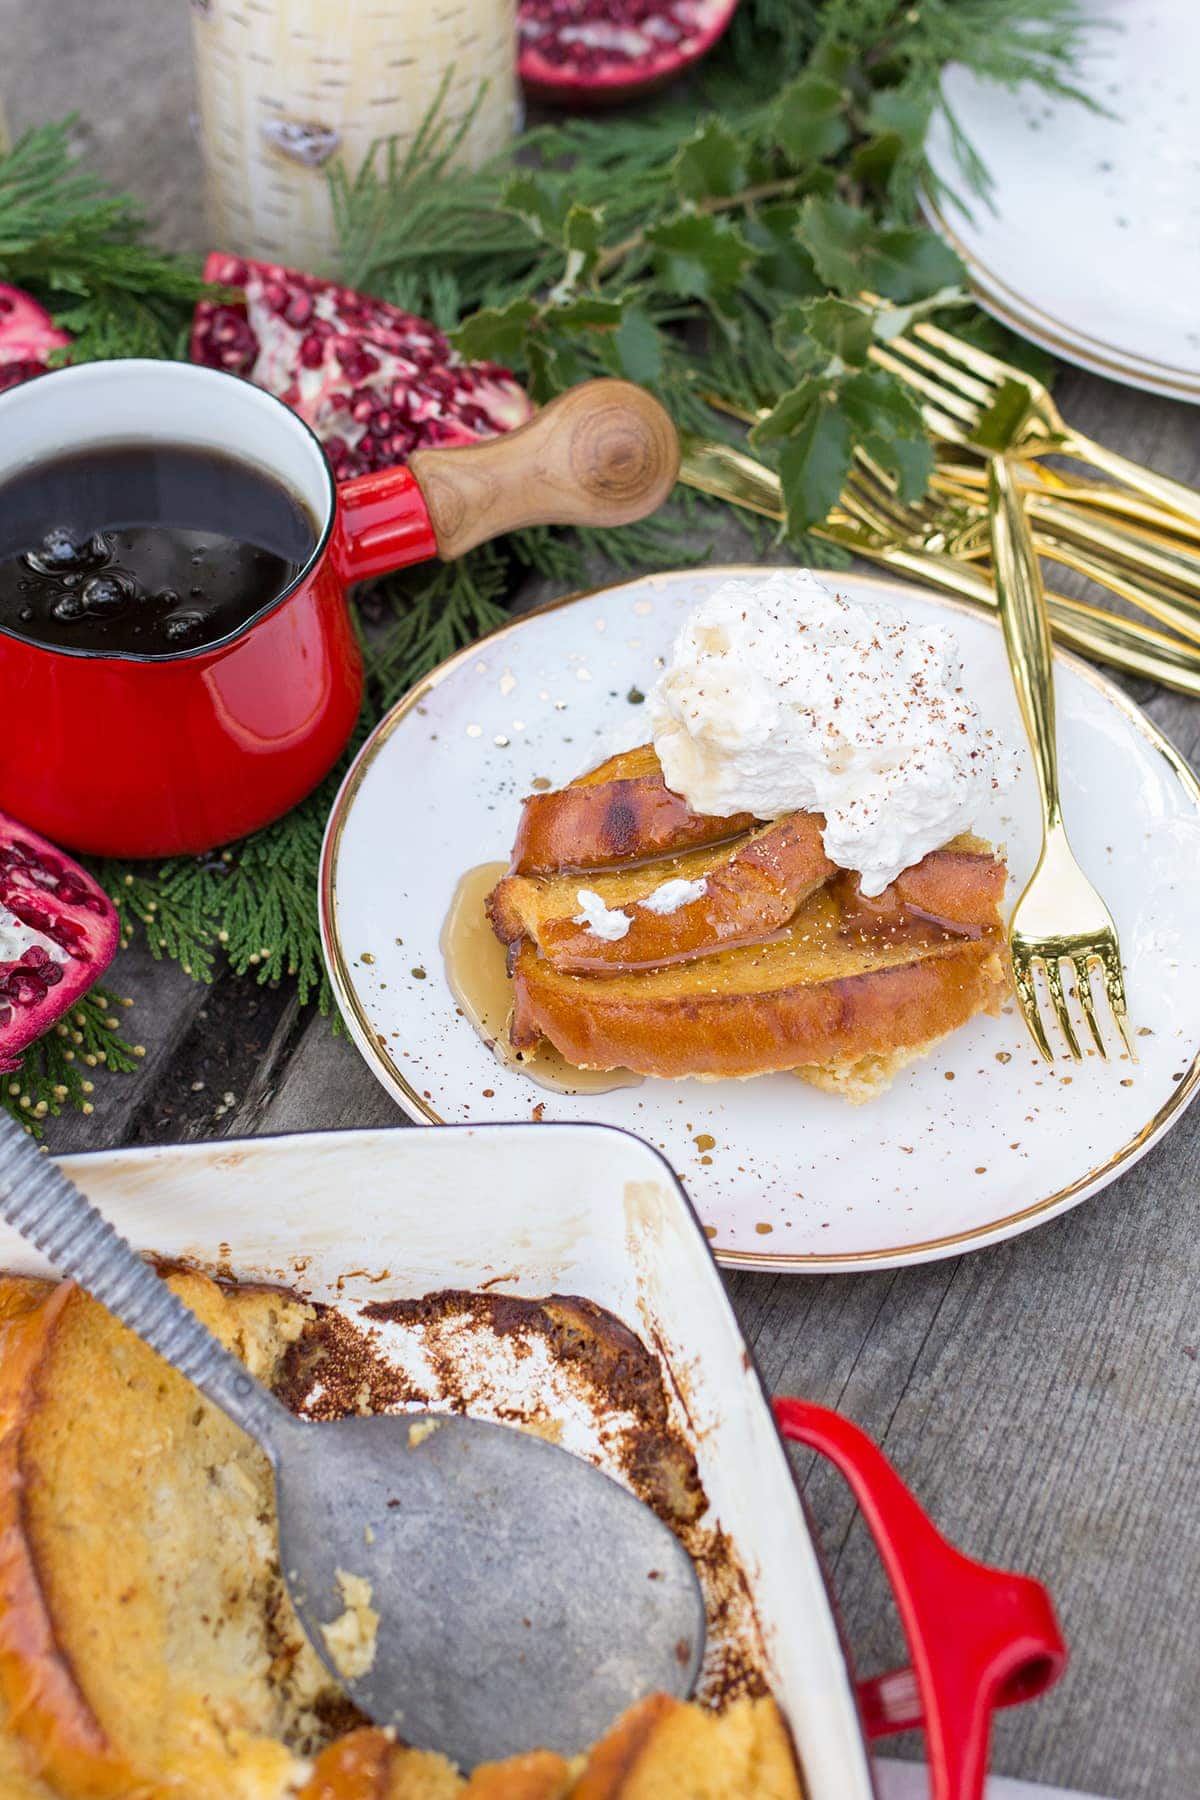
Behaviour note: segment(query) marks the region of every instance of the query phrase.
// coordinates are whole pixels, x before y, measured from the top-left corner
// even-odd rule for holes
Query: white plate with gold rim
[[[1200,939],[1194,927],[1193,877],[1200,864],[1200,783],[1137,707],[1095,669],[1067,655],[1057,659],[1065,811],[1079,856],[1109,902],[1120,930],[1139,1061],[1041,1064],[1014,1011],[974,1020],[872,1102],[856,1108],[783,1074],[745,1082],[649,1081],[600,1093],[555,1093],[499,1063],[458,1008],[447,982],[439,945],[448,907],[466,870],[508,857],[522,797],[536,785],[559,785],[639,735],[639,704],[688,609],[734,570],[718,568],[641,577],[521,618],[451,660],[391,711],[362,749],[332,809],[321,866],[322,933],[332,981],[352,1035],[374,1072],[416,1123],[587,1119],[629,1128],[661,1149],[681,1175],[726,1264],[800,1272],[905,1265],[996,1241],[1051,1217],[1106,1185],[1170,1127],[1200,1081]],[[882,598],[917,619],[952,623],[981,715],[1012,746],[1023,743],[1000,633],[994,622],[936,594],[872,577],[836,576],[837,589],[869,604]],[[1030,873],[1039,841],[1033,780],[1023,756],[1020,776],[975,828],[1008,848],[1011,899]]]
[[[946,197],[925,202],[932,222],[962,255],[981,303],[1006,323],[1068,360],[1136,387],[1200,402],[1200,327],[1194,298],[1200,285],[1200,113],[1195,106],[1194,73],[1200,62],[1200,10],[1193,0],[1093,0],[1088,14],[1096,21],[1073,79],[1101,111],[1027,87],[1014,94],[953,67],[943,82],[947,106],[992,178],[989,200],[970,195],[967,210]],[[949,120],[939,113],[925,147],[934,176],[956,194],[965,191]]]

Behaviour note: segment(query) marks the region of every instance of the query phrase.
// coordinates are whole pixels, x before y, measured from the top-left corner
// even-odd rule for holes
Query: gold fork
[[[1062,975],[1062,962],[1070,964],[1079,1000],[1098,1053],[1108,1058],[1096,1016],[1091,983],[1093,964],[1099,964],[1110,1009],[1131,1060],[1136,1060],[1129,1034],[1121,958],[1116,927],[1101,897],[1084,874],[1071,850],[1062,818],[1058,772],[1052,650],[1039,568],[1019,492],[1005,458],[994,458],[988,495],[995,559],[997,600],[1018,701],[1033,757],[1042,811],[1043,845],[1037,866],[1016,906],[1008,928],[1015,988],[1025,1021],[1044,1059],[1054,1061],[1040,1008],[1035,973],[1043,972],[1052,1007],[1073,1059],[1081,1061],[1081,1051],[1069,1011]]]
[[[1102,483],[1074,473],[1031,462],[1023,464],[1016,472],[1027,505],[1036,511],[1041,501],[1063,502],[1074,517],[1116,521],[1142,538],[1168,548],[1189,550],[1193,557],[1200,555],[1200,521],[1160,507],[1111,483]],[[959,487],[974,489],[986,500],[989,462],[966,447],[942,444],[933,482],[943,479]]]
[[[1046,387],[1020,370],[925,321],[917,321],[906,332],[871,348],[870,356],[881,366],[890,370],[922,397],[924,418],[931,431],[950,442],[968,445],[988,455],[1006,454],[1030,459],[1055,453],[1082,458],[1111,477],[1191,521],[1200,521],[1200,492],[1147,469],[1066,425]]]
[[[1200,647],[1200,562],[1181,555],[1177,577],[1168,556],[1149,550],[1140,562],[1138,540],[1122,530],[1086,520],[1060,520],[1061,506],[1049,521],[1026,502],[1026,514],[1042,521],[1034,539],[1039,553],[1103,586],[1188,641]],[[966,560],[979,561],[991,556],[990,532],[986,505],[968,489],[955,489],[943,480],[932,497],[904,505],[895,496],[895,483],[866,456],[858,453],[842,495],[843,506],[860,494],[865,507],[876,508],[876,523],[885,529],[889,517],[895,530],[928,548]],[[1185,593],[1184,583],[1195,584]]]

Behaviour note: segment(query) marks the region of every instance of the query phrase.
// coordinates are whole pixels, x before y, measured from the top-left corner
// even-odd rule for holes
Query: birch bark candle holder
[[[514,0],[441,0],[432,8],[410,0],[193,0],[193,36],[209,227],[214,247],[327,273],[336,247],[326,170],[335,157],[355,171],[377,139],[395,136],[401,149],[418,129],[443,81],[447,82],[440,117],[452,131],[474,110],[458,153],[464,166],[477,166],[501,150],[519,124]]]

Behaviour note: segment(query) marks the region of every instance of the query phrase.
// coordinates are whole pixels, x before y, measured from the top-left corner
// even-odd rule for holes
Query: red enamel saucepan
[[[6,728],[0,759],[0,806],[59,843],[97,853],[136,857],[203,851],[266,825],[300,800],[334,764],[353,728],[361,701],[362,665],[346,601],[349,585],[436,556],[451,559],[504,532],[534,524],[618,525],[643,517],[662,504],[677,477],[678,447],[670,418],[650,396],[627,382],[589,382],[557,399],[517,432],[479,444],[418,452],[408,464],[335,485],[320,445],[304,423],[276,398],[236,377],[183,363],[126,360],[69,367],[0,395],[0,495],[5,474],[60,454],[104,444],[154,441],[219,450],[269,472],[305,502],[317,527],[313,554],[292,583],[234,633],[216,644],[160,656],[49,649],[0,628],[0,684]]]

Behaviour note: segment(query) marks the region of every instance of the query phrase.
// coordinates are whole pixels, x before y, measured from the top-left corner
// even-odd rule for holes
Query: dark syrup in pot
[[[170,655],[216,643],[235,631],[285,589],[308,560],[316,541],[317,529],[305,504],[271,475],[217,451],[155,443],[128,443],[93,448],[34,464],[0,484],[0,627],[44,646],[107,654]]]

